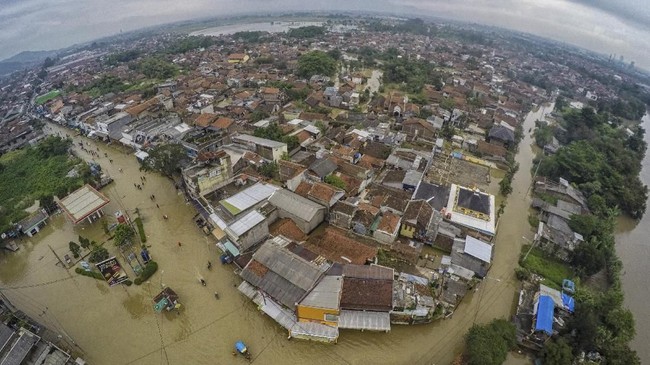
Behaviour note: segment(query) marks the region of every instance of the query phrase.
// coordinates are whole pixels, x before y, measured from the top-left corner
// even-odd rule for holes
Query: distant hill
[[[35,66],[44,61],[48,57],[55,56],[57,51],[24,51],[4,60],[0,61],[0,76],[11,74],[12,72]]]

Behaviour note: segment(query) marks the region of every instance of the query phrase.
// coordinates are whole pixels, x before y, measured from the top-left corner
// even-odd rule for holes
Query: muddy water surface
[[[463,335],[472,324],[511,316],[517,284],[513,272],[524,236],[530,233],[526,215],[530,199],[526,195],[531,181],[530,168],[533,156],[530,137],[527,132],[517,157],[521,167],[513,182],[514,191],[508,199],[508,205],[499,225],[494,263],[488,277],[478,290],[466,297],[452,318],[429,325],[417,326],[394,326],[391,334],[342,331],[338,345],[331,345],[287,340],[285,331],[258,311],[235,287],[239,282],[231,267],[218,265],[218,253],[210,237],[206,237],[193,223],[192,218],[196,213],[177,192],[170,180],[148,172],[143,192],[133,187],[143,174],[132,152],[75,136],[75,149],[84,159],[92,157],[79,149],[78,141],[88,142],[102,157],[96,159],[116,181],[102,191],[112,200],[105,210],[109,215],[118,210],[127,211],[133,218],[135,207],[140,211],[153,258],[159,263],[159,271],[146,283],[140,286],[110,288],[103,282],[78,275],[59,266],[52,250],[61,256],[66,253],[69,241],[82,235],[102,243],[106,238],[99,223],[73,226],[61,215],[54,217],[36,238],[23,240],[19,253],[0,253],[0,279],[7,295],[14,304],[47,326],[66,334],[63,339],[74,340],[90,364],[245,364],[244,359],[232,358],[231,347],[238,338],[247,341],[256,364],[448,364],[461,349]],[[184,306],[180,313],[154,314],[151,299],[163,285],[173,287]],[[524,130],[528,131],[546,110],[552,110],[552,106],[530,114],[526,119]],[[50,132],[71,133],[56,126],[50,126]],[[215,264],[210,272],[205,268],[208,259]],[[207,288],[198,284],[200,276],[207,280]],[[160,209],[148,197],[154,193]],[[213,298],[214,291],[220,292],[220,301]],[[170,216],[168,221],[162,219],[163,214]],[[111,165],[104,153],[114,161]]]

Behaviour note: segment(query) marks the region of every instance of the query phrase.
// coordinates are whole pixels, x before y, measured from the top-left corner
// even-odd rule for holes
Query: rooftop
[[[324,276],[309,293],[305,297],[300,304],[306,306],[328,309],[339,309],[339,298],[342,286],[342,278],[339,276]]]
[[[233,215],[236,215],[244,211],[269,198],[274,192],[281,188],[268,184],[258,183],[241,191],[238,193],[226,199],[221,200],[219,203]]]
[[[59,201],[60,206],[73,221],[76,224],[103,207],[109,203],[109,199],[89,185],[85,185],[80,188]]]

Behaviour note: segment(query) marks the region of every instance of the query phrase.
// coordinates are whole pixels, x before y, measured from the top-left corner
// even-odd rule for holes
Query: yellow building
[[[237,63],[246,63],[250,58],[248,55],[244,54],[230,54],[228,58],[228,62],[236,64]]]
[[[342,278],[339,276],[324,276],[316,285],[313,290],[306,295],[296,307],[296,314],[299,322],[313,322],[334,327],[338,327],[338,320],[340,312],[339,304],[342,285]]]

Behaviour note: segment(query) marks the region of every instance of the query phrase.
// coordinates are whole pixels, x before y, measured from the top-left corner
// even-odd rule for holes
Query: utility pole
[[[56,253],[50,245],[48,243],[48,246],[53,253],[54,255],[61,264],[63,268],[67,268],[67,267],[61,259]]]
[[[526,260],[527,257],[534,247],[536,242],[535,241],[531,241],[526,238],[527,237],[521,237],[525,240],[531,244],[531,246],[525,255],[522,260],[522,262]]]

